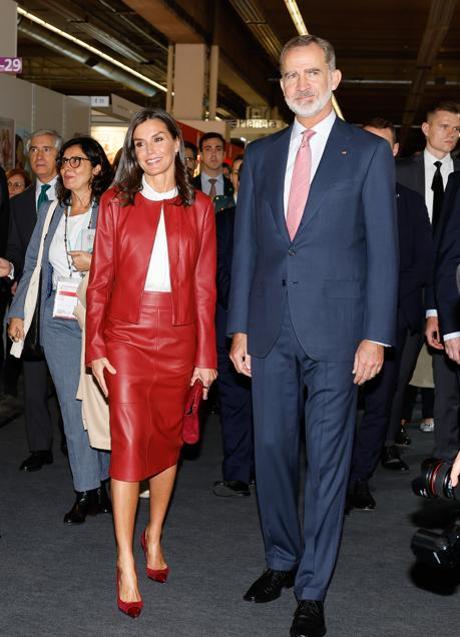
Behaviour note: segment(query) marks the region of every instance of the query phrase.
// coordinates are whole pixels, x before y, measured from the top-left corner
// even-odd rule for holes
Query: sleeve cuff
[[[383,347],[387,348],[391,347],[391,345],[384,343],[376,341],[369,339],[369,342],[379,345],[383,346]]]
[[[458,330],[457,332],[449,333],[445,335],[443,335],[443,340],[445,341],[460,337],[460,333]]]
[[[437,310],[435,309],[430,309],[426,311],[425,319],[426,318],[433,317],[437,317],[438,315]]]

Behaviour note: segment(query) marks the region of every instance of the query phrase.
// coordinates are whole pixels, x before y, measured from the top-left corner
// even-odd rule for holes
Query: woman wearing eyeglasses
[[[148,108],[138,112],[128,127],[120,170],[115,186],[103,196],[87,295],[86,361],[109,399],[112,452],[110,470],[115,532],[117,545],[117,577],[119,610],[136,618],[143,607],[135,569],[132,544],[140,481],[148,478],[150,493],[150,517],[140,538],[146,559],[146,574],[150,579],[165,583],[169,568],[161,546],[163,524],[173,488],[182,441],[182,422],[186,398],[191,384],[201,381],[205,398],[216,375],[216,344],[214,324],[216,260],[216,241],[213,203],[206,195],[194,191],[184,165],[184,147],[178,123],[164,110]]]
[[[24,170],[19,168],[9,170],[6,174],[8,187],[9,197],[11,197],[21,193],[31,184],[30,180],[27,174]]]
[[[80,401],[76,399],[80,373],[81,331],[73,315],[72,299],[81,279],[89,269],[100,196],[111,185],[112,171],[103,149],[97,141],[88,137],[77,137],[63,144],[57,158],[58,178],[56,186],[57,204],[45,238],[41,266],[41,290],[37,301],[40,309],[40,340],[58,395],[67,442],[69,460],[76,497],[75,502],[64,518],[65,524],[82,524],[89,513],[110,512],[111,506],[103,483],[108,477],[109,454],[90,447],[87,433],[83,426]],[[9,336],[14,341],[24,340],[24,309],[30,281],[37,262],[45,218],[52,202],[42,206],[26,255],[24,270],[9,312]]]

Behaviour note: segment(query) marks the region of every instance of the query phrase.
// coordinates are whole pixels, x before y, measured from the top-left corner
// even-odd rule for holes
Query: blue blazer
[[[394,162],[388,142],[336,118],[311,187],[304,214],[295,238],[291,241],[286,226],[283,201],[285,171],[292,128],[254,142],[248,146],[237,205],[229,314],[227,333],[247,332],[249,353],[258,357],[265,357],[277,339],[287,303],[295,331],[303,348],[311,358],[327,361],[352,360],[359,341],[369,339],[387,344],[393,344],[396,319],[399,269]]]
[[[8,318],[16,317],[19,318],[24,318],[24,307],[27,290],[29,286],[30,279],[37,262],[40,241],[47,212],[52,202],[42,205],[38,214],[38,218],[26,252],[23,272],[18,285],[17,291],[14,297],[8,313]],[[45,239],[42,259],[41,282],[40,315],[40,330],[44,324],[43,317],[45,301],[52,293],[52,279],[53,269],[49,261],[49,251],[51,243],[60,221],[65,211],[66,205],[58,204],[53,214]],[[91,220],[91,228],[96,228],[98,209],[98,204],[95,204],[92,209]]]

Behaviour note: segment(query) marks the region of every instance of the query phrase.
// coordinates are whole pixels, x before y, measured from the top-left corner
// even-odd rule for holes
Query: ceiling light
[[[167,88],[144,75],[138,72],[108,55],[83,41],[48,23],[18,6],[17,9],[17,13],[29,19],[39,25],[78,45],[95,54],[101,58],[122,69],[128,73],[155,87],[161,91],[167,92]]]

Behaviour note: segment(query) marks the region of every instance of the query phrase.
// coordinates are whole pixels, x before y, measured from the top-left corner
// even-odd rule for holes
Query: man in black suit
[[[220,417],[224,457],[222,468],[222,480],[215,482],[212,492],[218,497],[250,496],[249,485],[253,463],[251,387],[250,380],[238,374],[229,358],[230,341],[227,337],[227,316],[233,248],[233,233],[235,209],[232,183],[223,174],[222,170],[225,148],[225,141],[219,133],[210,132],[203,135],[200,141],[201,172],[193,181],[194,186],[212,197],[215,204],[218,247],[217,282],[218,300],[216,310],[216,328],[218,359],[218,369],[217,390],[220,407]]]
[[[26,151],[29,156],[30,165],[36,179],[34,184],[11,200],[10,220],[6,253],[6,258],[0,258],[0,276],[19,280],[23,269],[26,250],[37,219],[37,212],[42,204],[55,198],[55,186],[57,177],[56,166],[56,157],[62,143],[61,137],[54,130],[42,129],[34,132],[26,142]],[[25,420],[30,456],[20,464],[20,470],[29,471],[39,471],[44,464],[51,464],[53,460],[51,448],[52,444],[52,420],[47,406],[48,386],[48,372],[45,358],[38,361],[23,361],[25,407]]]
[[[370,491],[368,483],[376,468],[388,429],[393,396],[397,382],[401,356],[406,338],[413,333],[422,334],[424,326],[424,308],[423,295],[424,287],[431,284],[432,272],[432,237],[430,224],[424,200],[419,194],[397,183],[396,188],[399,240],[399,286],[397,327],[395,347],[385,350],[385,360],[381,373],[365,385],[363,390],[364,408],[364,416],[355,437],[347,501],[348,508],[371,510],[377,505]],[[396,138],[395,129],[391,122],[377,117],[364,126],[364,129],[387,140],[395,157],[399,148]],[[394,444],[395,432],[388,432],[388,439]]]
[[[434,298],[438,312],[440,331],[437,346],[443,349],[451,361],[456,364],[455,369],[457,378],[460,384],[460,331],[460,301],[456,284],[457,270],[460,264],[460,171],[452,173],[449,177],[444,199],[440,231],[437,234],[435,248]],[[457,428],[457,450],[459,445],[459,432]]]
[[[0,165],[0,254],[5,254],[6,244],[8,235],[9,215],[9,195],[6,176],[4,169]],[[5,356],[3,342],[3,322],[5,313],[10,297],[10,283],[4,280],[0,280],[0,369],[3,368]]]
[[[444,190],[449,175],[455,170],[460,170],[460,161],[451,155],[458,141],[460,128],[460,107],[457,103],[445,101],[439,103],[429,110],[422,129],[426,139],[426,146],[423,153],[397,162],[397,181],[424,196],[435,238],[439,226]],[[436,308],[429,302],[425,332],[428,343],[431,347],[435,390],[434,416],[435,426],[434,432],[435,444],[433,455],[437,458],[449,460],[455,457],[459,447],[455,445],[458,435],[458,410],[460,402],[460,394],[457,383],[455,366],[438,346],[439,342],[439,327]],[[416,334],[406,342],[391,419],[392,423],[400,420],[403,394],[412,374],[420,350],[423,344],[423,337]]]

